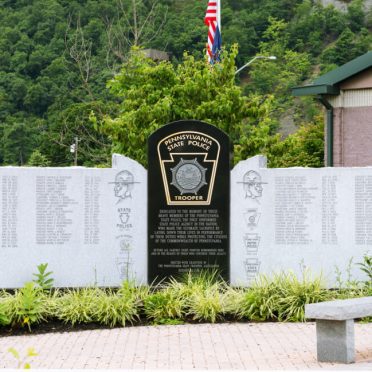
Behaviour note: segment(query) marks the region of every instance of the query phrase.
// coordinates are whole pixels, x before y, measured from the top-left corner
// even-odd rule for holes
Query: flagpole
[[[217,20],[220,33],[221,37],[222,36],[221,29],[221,0],[217,0]]]

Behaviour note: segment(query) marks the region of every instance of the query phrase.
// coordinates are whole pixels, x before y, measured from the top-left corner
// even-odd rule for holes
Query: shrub
[[[66,323],[71,323],[73,326],[77,323],[88,323],[93,321],[94,317],[96,301],[102,291],[97,288],[84,288],[82,289],[76,289],[68,291],[62,295],[55,298],[53,302],[53,315],[58,319]]]
[[[95,300],[94,309],[93,309],[91,318],[92,320],[111,327],[118,325],[125,326],[127,322],[133,323],[133,322],[138,316],[136,302],[134,297],[123,297],[111,291],[102,291]]]
[[[11,323],[10,312],[10,301],[11,297],[7,292],[3,291],[0,294],[0,326],[5,326],[10,324]]]
[[[53,300],[53,313],[56,318],[66,323],[70,323],[74,325],[78,323],[86,323],[95,322],[112,327],[119,325],[124,326],[128,323],[133,323],[139,316],[139,308],[143,296],[146,296],[146,287],[135,287],[133,283],[129,282],[124,282],[117,292],[110,289],[106,290],[97,288],[86,288],[70,290],[61,295],[56,295]]]
[[[239,319],[245,318],[251,320],[262,321],[276,318],[277,306],[280,295],[277,290],[277,286],[275,285],[275,281],[271,280],[268,276],[260,275],[253,284],[252,287],[247,289],[238,299],[235,312]]]
[[[51,271],[47,272],[47,269],[48,265],[46,262],[45,264],[41,264],[37,266],[38,272],[33,274],[34,277],[35,275],[35,280],[34,278],[33,282],[38,285],[45,291],[46,291],[50,290],[53,286],[54,279],[50,276],[54,273]]]
[[[185,302],[184,298],[171,288],[164,288],[148,295],[144,300],[144,311],[148,319],[153,319],[155,323],[162,323],[167,320],[170,319],[182,318],[185,313]]]
[[[363,262],[359,263],[358,264],[358,265],[363,272],[367,275],[368,279],[368,280],[365,285],[372,286],[372,255],[365,254],[363,257]]]
[[[139,312],[139,304],[143,297],[146,296],[146,288],[140,287],[136,288],[133,282],[124,281],[118,292],[116,293],[111,290],[105,291],[102,290],[98,292],[98,295],[95,301],[95,305],[92,316],[93,320],[105,325],[109,325],[111,327],[118,325],[125,326],[127,322],[132,323],[139,317],[138,310]]]
[[[302,273],[303,275],[302,280],[299,280],[296,275],[292,272],[280,275],[277,282],[279,293],[280,291],[280,297],[277,304],[278,318],[281,321],[305,321],[305,304],[320,302],[329,299],[330,296],[324,285],[322,276],[312,277],[311,273],[307,270]]]
[[[192,316],[194,320],[204,321],[208,321],[214,323],[217,319],[222,317],[223,309],[223,300],[221,290],[221,284],[217,282],[210,285],[205,288],[194,291],[190,296],[188,305],[189,309],[188,314]]]
[[[14,324],[20,325],[22,326],[27,325],[30,332],[31,330],[31,325],[35,323],[39,323],[48,317],[49,313],[47,302],[47,297],[41,288],[36,286],[34,282],[27,282],[21,290],[17,290],[13,296],[6,300],[9,310],[10,321]]]
[[[240,318],[245,318],[252,320],[260,321],[277,319],[281,321],[305,321],[304,310],[305,304],[323,301],[329,298],[328,292],[323,285],[323,281],[321,276],[313,277],[309,271],[304,271],[302,279],[300,281],[293,272],[275,274],[271,277],[264,275],[260,275],[249,289],[242,293],[235,294],[235,303],[233,307],[233,312]]]
[[[178,282],[176,280],[172,279],[168,285],[176,295],[179,298],[183,299],[183,301],[187,315],[191,316],[194,320],[215,322],[224,312],[224,299],[223,294],[226,288],[226,283],[222,280],[217,271],[202,271],[204,272],[194,274],[190,272],[187,274]]]

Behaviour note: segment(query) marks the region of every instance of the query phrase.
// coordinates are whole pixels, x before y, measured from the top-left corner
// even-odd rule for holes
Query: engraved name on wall
[[[284,270],[293,270],[300,278],[307,269],[322,276],[329,287],[336,283],[337,269],[346,272],[351,260],[352,277],[356,279],[366,280],[356,263],[361,262],[364,254],[371,252],[372,234],[372,168],[294,168],[272,169],[266,168],[264,157],[258,156],[238,163],[232,171],[231,182],[231,280],[234,285],[250,285],[259,273],[270,274]]]

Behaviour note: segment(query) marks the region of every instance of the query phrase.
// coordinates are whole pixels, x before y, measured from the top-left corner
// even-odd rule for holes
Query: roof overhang
[[[299,87],[296,87],[292,89],[292,95],[294,96],[298,96],[319,95],[336,95],[340,94],[340,89],[336,86],[323,84],[321,85],[311,85]]]

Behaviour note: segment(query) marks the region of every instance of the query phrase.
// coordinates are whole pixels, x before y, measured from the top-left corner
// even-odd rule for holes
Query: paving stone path
[[[28,347],[33,347],[39,355],[31,359],[31,367],[43,369],[121,369],[200,370],[268,370],[343,369],[372,370],[372,323],[355,325],[356,363],[349,365],[318,363],[316,359],[316,336],[314,323],[225,323],[223,324],[214,324],[128,327],[109,330],[99,330],[20,336],[0,337],[0,368],[16,368],[17,364],[13,356],[7,351],[9,347],[13,347],[23,356]]]

